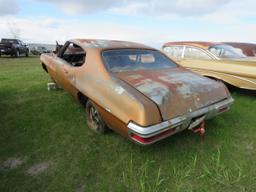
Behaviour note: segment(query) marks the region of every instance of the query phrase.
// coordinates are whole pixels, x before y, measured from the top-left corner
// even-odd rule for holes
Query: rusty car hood
[[[120,79],[127,83],[143,94],[157,105],[161,113],[163,120],[167,120],[201,108],[217,102],[226,98],[230,95],[226,90],[225,86],[221,83],[202,76],[194,73],[188,70],[181,67],[176,68],[172,68],[161,70],[145,70],[122,72],[116,72],[115,75]]]

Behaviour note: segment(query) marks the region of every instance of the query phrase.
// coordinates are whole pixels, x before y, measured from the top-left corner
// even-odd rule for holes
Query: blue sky
[[[238,1],[240,0],[178,0],[174,1],[162,0],[139,0],[135,1],[129,0],[96,0],[92,1],[88,0],[57,0],[53,1],[49,0],[0,0],[0,37],[10,37],[17,36],[27,42],[48,43],[53,43],[57,40],[63,42],[69,39],[76,38],[90,38],[113,39],[135,41],[145,43],[157,47],[167,41],[197,40],[202,41],[234,41],[251,42],[256,43],[256,1],[250,0]]]

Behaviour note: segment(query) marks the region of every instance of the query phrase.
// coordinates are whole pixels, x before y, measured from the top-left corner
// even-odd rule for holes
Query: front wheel
[[[28,57],[29,55],[29,51],[27,49],[25,56]]]
[[[105,123],[101,117],[100,114],[95,106],[92,101],[88,100],[85,107],[86,117],[87,123],[90,129],[91,129],[97,133],[101,134],[106,133],[108,129]]]

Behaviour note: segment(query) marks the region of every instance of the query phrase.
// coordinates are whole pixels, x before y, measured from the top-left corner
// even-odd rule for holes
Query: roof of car
[[[188,45],[198,47],[205,49],[207,49],[211,46],[213,46],[221,43],[210,42],[202,41],[180,41],[178,42],[168,42],[163,45],[163,47],[169,46],[180,45]]]
[[[72,39],[74,40],[70,40],[70,41],[75,43],[76,42],[81,45],[85,48],[88,49],[88,48],[103,49],[107,49],[124,48],[139,48],[154,49],[150,47],[139,43],[124,41],[117,40],[113,40],[95,39]]]
[[[256,47],[256,44],[252,43],[248,43],[238,42],[224,42],[224,43],[232,46],[241,47],[241,48],[244,47],[248,47],[252,48]]]

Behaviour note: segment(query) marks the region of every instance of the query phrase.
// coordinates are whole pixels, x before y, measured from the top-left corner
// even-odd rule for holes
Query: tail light
[[[131,138],[136,141],[143,144],[147,144],[152,143],[165,137],[172,135],[174,133],[175,133],[176,128],[172,128],[174,129],[170,129],[166,131],[165,131],[153,136],[149,137],[142,137],[134,133],[131,133]]]
[[[218,108],[218,113],[222,113],[228,110],[230,108],[228,107],[224,107],[219,109]]]

